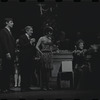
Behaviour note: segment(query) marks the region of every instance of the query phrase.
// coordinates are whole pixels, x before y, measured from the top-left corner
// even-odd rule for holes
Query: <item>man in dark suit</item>
[[[19,63],[20,61],[21,75],[21,90],[24,91],[29,90],[30,84],[31,76],[33,72],[34,66],[33,68],[34,58],[34,51],[35,53],[34,48],[35,38],[31,38],[32,34],[33,34],[33,30],[32,26],[26,26],[25,29],[25,34],[20,37],[19,39],[20,51],[20,55],[19,60],[20,58]]]
[[[13,37],[11,32],[11,28],[13,28],[14,22],[13,24],[13,19],[11,18],[5,18],[5,28],[1,30],[0,35],[0,41],[2,56],[1,55],[2,59],[2,74],[1,78],[2,78],[0,82],[2,83],[0,86],[2,90],[2,91],[7,92],[9,90],[10,82],[10,76],[13,72],[14,70],[14,65],[13,67],[14,63],[15,48],[15,42],[14,37]]]

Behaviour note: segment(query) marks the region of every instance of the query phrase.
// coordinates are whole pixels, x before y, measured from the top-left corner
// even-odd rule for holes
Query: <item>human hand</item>
[[[35,42],[35,38],[31,38],[31,40],[30,40],[32,43]]]
[[[7,59],[11,59],[11,57],[10,53],[7,53],[6,56]]]
[[[35,38],[32,38],[30,41],[31,45],[35,42]]]
[[[91,45],[91,47],[93,50],[97,50],[98,48],[99,47],[95,44]]]

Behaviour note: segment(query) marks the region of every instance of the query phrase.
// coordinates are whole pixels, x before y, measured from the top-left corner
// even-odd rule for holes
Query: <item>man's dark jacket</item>
[[[0,48],[1,56],[6,56],[7,53],[10,53],[12,57],[14,57],[15,51],[15,40],[12,35],[8,30],[8,29],[5,28],[1,30],[0,33]]]
[[[26,61],[31,60],[32,60],[32,59],[34,56],[35,51],[34,50],[34,45],[33,47],[30,43],[30,40],[28,39],[26,35],[22,35],[19,39],[20,51],[20,55],[21,61],[23,58],[24,62],[26,59]]]

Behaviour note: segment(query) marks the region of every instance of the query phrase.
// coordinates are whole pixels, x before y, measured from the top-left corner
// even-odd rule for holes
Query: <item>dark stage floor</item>
[[[18,89],[17,87],[16,89],[12,89],[15,91],[8,93],[1,93],[0,95],[0,99],[5,99],[9,100],[13,99],[13,98],[17,100],[21,99],[25,100],[23,99],[28,100],[28,99],[37,100],[94,100],[92,99],[99,100],[100,98],[100,90],[96,91],[98,90],[57,90],[47,91],[43,91],[38,88],[36,89],[31,90],[33,91],[24,92],[20,92],[20,88]]]

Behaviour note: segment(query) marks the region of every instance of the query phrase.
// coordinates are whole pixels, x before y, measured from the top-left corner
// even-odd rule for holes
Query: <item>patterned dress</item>
[[[42,78],[41,83],[41,88],[44,88],[49,89],[49,80],[51,75],[51,71],[53,67],[52,66],[52,43],[51,39],[45,38],[43,38],[47,40],[42,41],[42,46],[41,44],[42,48],[41,50],[43,54],[42,56],[41,54],[41,63],[42,61],[41,68],[41,80]]]
[[[42,49],[41,50],[43,54],[43,56],[41,56],[42,63],[43,63],[45,68],[50,69],[52,69],[52,42],[53,41],[49,40],[45,43],[44,41],[42,44]]]

